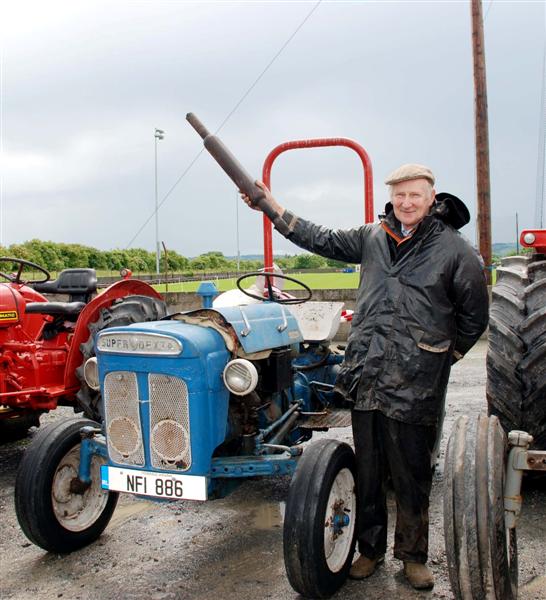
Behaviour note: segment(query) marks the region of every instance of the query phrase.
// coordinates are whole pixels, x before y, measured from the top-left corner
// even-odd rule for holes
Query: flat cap
[[[391,185],[405,181],[424,178],[428,180],[433,186],[435,182],[435,178],[431,170],[426,166],[418,164],[404,164],[390,174],[385,181],[385,185]]]

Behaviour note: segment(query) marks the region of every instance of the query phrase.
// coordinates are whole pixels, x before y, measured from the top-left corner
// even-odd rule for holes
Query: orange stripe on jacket
[[[382,221],[381,224],[382,228],[386,231],[386,233],[390,236],[396,241],[397,245],[399,245],[404,242],[411,238],[411,235],[402,238],[399,236],[388,227],[384,221]]]

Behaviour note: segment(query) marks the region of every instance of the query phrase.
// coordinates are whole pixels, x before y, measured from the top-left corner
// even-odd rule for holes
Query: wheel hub
[[[350,516],[345,512],[344,503],[342,500],[335,509],[335,514],[332,521],[331,525],[334,530],[334,540],[343,533],[343,528],[348,526],[350,523]]]
[[[338,474],[333,482],[327,504],[324,534],[324,541],[325,557],[329,568],[334,572],[339,571],[344,565],[351,547],[354,533],[356,510],[355,481],[350,469],[344,468]]]

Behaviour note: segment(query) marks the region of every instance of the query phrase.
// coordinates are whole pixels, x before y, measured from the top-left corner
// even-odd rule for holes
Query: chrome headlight
[[[230,392],[236,395],[245,395],[250,393],[256,388],[258,381],[258,373],[254,364],[245,359],[234,359],[227,364],[223,372],[223,379],[226,386]]]
[[[96,391],[100,390],[100,385],[98,369],[97,358],[95,357],[91,357],[85,362],[83,370],[84,379],[88,386],[92,389]]]

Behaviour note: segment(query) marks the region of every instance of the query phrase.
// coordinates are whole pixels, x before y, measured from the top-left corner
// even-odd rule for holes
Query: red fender
[[[107,308],[117,299],[132,295],[143,295],[163,299],[161,295],[148,284],[142,281],[131,279],[126,279],[114,283],[85,306],[78,318],[73,336],[69,353],[67,358],[64,384],[67,392],[72,388],[79,389],[80,383],[76,375],[76,369],[81,365],[83,358],[80,349],[80,345],[88,340],[90,333],[87,325],[98,320],[101,309]]]

